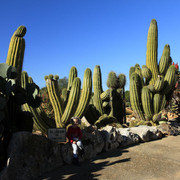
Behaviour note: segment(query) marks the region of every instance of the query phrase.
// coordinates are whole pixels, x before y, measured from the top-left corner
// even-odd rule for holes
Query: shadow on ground
[[[131,160],[131,158],[121,159],[122,152],[123,153],[125,153],[130,152],[124,148],[119,148],[117,149],[112,151],[106,152],[104,152],[98,155],[93,159],[91,160],[87,160],[81,163],[80,166],[76,166],[72,164],[68,165],[67,164],[46,174],[45,174],[40,178],[36,179],[39,180],[61,180],[68,179],[75,180],[79,179],[92,180],[98,180],[101,175],[102,174],[98,174],[98,170],[99,171],[107,167],[115,164],[120,163],[126,162]],[[111,159],[111,163],[108,159],[111,158],[116,158],[116,161],[112,161]],[[93,173],[97,172],[96,173],[96,174]]]

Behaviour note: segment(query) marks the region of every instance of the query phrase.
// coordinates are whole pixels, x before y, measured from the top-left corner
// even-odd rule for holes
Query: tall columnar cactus
[[[161,75],[165,75],[166,72],[169,66],[170,62],[170,48],[169,44],[166,44],[164,47],[163,53],[160,60],[159,65],[159,72]]]
[[[20,26],[14,33],[11,39],[9,46],[8,54],[7,55],[6,64],[16,67],[18,72],[17,80],[19,83],[20,85],[20,79],[22,70],[23,62],[25,47],[25,42],[24,38],[23,38],[26,33],[26,27],[24,26]]]
[[[92,93],[92,73],[90,69],[88,68],[87,68],[84,73],[83,85],[83,89],[82,87],[79,103],[75,113],[74,112],[74,116],[78,116],[76,117],[82,118],[82,117],[86,111],[88,107]]]
[[[152,101],[153,103],[152,94],[148,88],[149,87],[145,86],[142,88],[141,96],[142,100],[143,111],[144,109],[145,115],[147,120],[151,120],[151,119],[153,116]]]
[[[129,80],[130,78],[132,73],[135,72],[135,67],[133,65],[131,68],[130,66],[129,75]]]
[[[150,24],[149,30],[148,32],[147,43],[146,60],[146,66],[151,70],[152,74],[152,79],[150,80],[150,84],[154,84],[155,80],[157,79],[158,73],[157,54],[158,56],[158,30],[157,23],[155,19],[153,19]]]
[[[117,91],[118,86],[119,88],[119,83],[118,78],[115,72],[112,71],[108,74],[107,85],[110,90],[110,105],[111,107],[110,116],[114,116],[115,117],[119,116],[118,112],[119,112],[116,106],[116,104],[118,100]]]
[[[142,108],[141,103],[141,82],[140,78],[138,74],[134,72],[134,73],[131,74],[130,81],[130,100],[132,107],[133,110],[137,117],[141,120],[145,120],[145,119]]]
[[[57,79],[53,79],[53,75],[48,75],[50,76],[45,76],[46,84],[50,100],[53,107],[54,112],[55,116],[56,127],[63,127],[62,120],[61,122],[61,118],[63,111],[62,106],[60,100],[60,98],[58,96],[59,92],[58,91],[58,81],[57,83],[58,77]]]
[[[126,121],[126,107],[125,96],[125,92],[126,78],[125,74],[121,74],[123,73],[119,74],[118,78],[119,80],[119,88],[123,88],[122,89],[123,98],[122,96],[123,102],[123,122],[125,125]]]
[[[69,73],[68,83],[67,90],[70,91],[74,80],[77,76],[77,70],[75,66],[72,66]]]
[[[102,88],[102,83],[101,70],[99,65],[96,65],[94,69],[93,76],[93,87],[94,91],[93,100],[94,105],[97,110],[99,114],[99,116],[103,115],[104,111],[103,113],[102,101],[100,96],[103,91]]]
[[[81,84],[81,80],[77,77],[74,76],[74,71],[76,75],[76,68],[74,67],[70,69],[70,73],[74,78],[73,82],[70,87],[68,91],[69,91],[69,94],[67,98],[67,103],[65,107],[63,108],[61,107],[65,104],[61,100],[57,85],[58,79],[59,78],[53,79],[52,75],[46,77],[46,83],[48,92],[50,99],[51,104],[52,104],[55,115],[56,128],[57,127],[65,127],[69,122],[71,117],[73,116],[77,116],[81,118],[84,114],[88,107],[92,91],[92,75],[91,71],[88,67],[84,73],[83,88],[81,92],[80,93]]]
[[[72,116],[73,116],[77,108],[79,102],[80,90],[81,84],[81,80],[77,77],[76,77],[73,82],[69,96],[67,104],[65,109],[62,115],[61,121],[63,124],[63,126],[67,125],[67,124]],[[86,105],[85,103],[84,105]]]

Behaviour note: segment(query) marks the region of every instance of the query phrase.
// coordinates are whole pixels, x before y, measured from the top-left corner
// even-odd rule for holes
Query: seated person
[[[80,128],[78,126],[81,122],[81,120],[77,117],[73,117],[72,116],[71,121],[72,126],[69,127],[67,131],[67,136],[69,140],[72,145],[73,151],[73,163],[75,164],[79,164],[78,157],[78,148],[80,149],[81,155],[85,153],[84,152],[83,146],[81,141],[82,137],[82,132]]]

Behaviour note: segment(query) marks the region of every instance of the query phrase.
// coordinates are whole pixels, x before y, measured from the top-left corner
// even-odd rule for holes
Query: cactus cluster
[[[167,43],[164,47],[162,55],[158,64],[157,58],[158,42],[158,32],[157,23],[155,19],[153,19],[150,24],[147,40],[146,64],[141,67],[136,64],[135,66],[130,68],[129,74],[130,82],[130,101],[134,112],[139,120],[144,120],[148,121],[153,120],[162,109],[165,108],[166,104],[174,89],[177,79],[177,72],[175,67],[172,63],[172,59],[170,56],[170,47]]]
[[[124,87],[126,83],[126,76],[123,74],[119,74],[119,76],[118,77],[114,71],[110,72],[108,76],[107,83],[108,89],[105,91],[103,91],[102,87],[101,70],[99,65],[96,65],[94,69],[93,78],[93,83],[94,93],[91,100],[90,104],[86,113],[85,116],[90,123],[93,124],[98,125],[98,127],[104,126],[105,124],[109,124],[113,122],[117,124],[117,123],[122,124],[123,122],[123,116],[125,116],[125,104],[123,100],[124,94]]]
[[[84,73],[83,86],[81,91],[81,81],[79,77],[77,77],[77,71],[76,67],[73,66],[70,71],[68,81],[68,85],[67,89],[63,89],[61,96],[60,94],[58,86],[58,80],[60,78],[56,75],[57,76],[50,75],[45,77],[46,84],[51,104],[52,104],[55,116],[55,120],[56,126],[57,128],[64,127],[70,122],[70,118],[73,116],[77,116],[81,118],[85,113],[89,104],[92,92],[92,76],[91,69],[87,68]]]

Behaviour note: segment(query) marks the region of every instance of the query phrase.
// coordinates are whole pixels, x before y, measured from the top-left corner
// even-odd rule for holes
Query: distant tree
[[[58,80],[59,89],[62,90],[63,88],[67,88],[68,82],[68,78],[66,77],[63,78]]]

